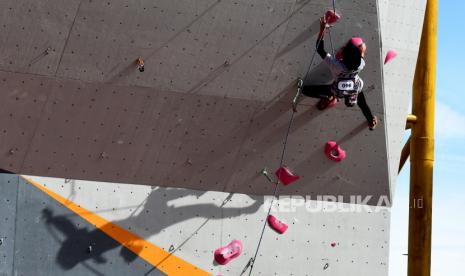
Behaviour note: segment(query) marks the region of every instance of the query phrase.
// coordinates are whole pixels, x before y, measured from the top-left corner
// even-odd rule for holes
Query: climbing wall
[[[4,174],[0,174],[0,192],[1,192],[0,209],[0,275],[7,275],[11,274],[14,261],[15,235],[16,208],[18,185],[18,177],[13,175]]]
[[[0,164],[3,169],[11,172],[67,178],[142,184],[265,195],[273,194],[273,187],[259,177],[258,172],[265,166],[273,170],[279,165],[281,146],[291,113],[290,100],[296,92],[295,79],[305,76],[308,68],[307,83],[326,83],[330,81],[328,71],[318,56],[311,65],[319,18],[331,5],[331,1],[251,1],[185,0],[174,3],[170,1],[73,1],[61,4],[48,1],[38,3],[28,0],[4,1],[0,4],[7,14],[1,21],[8,36],[0,43],[0,89],[5,107],[0,110]],[[336,5],[343,18],[331,31],[331,43],[327,43],[328,50],[336,50],[352,36],[362,36],[368,47],[366,68],[362,74],[366,87],[367,102],[382,122],[375,132],[368,131],[365,120],[358,107],[348,108],[342,104],[324,112],[316,111],[314,99],[305,99],[301,104],[290,132],[288,149],[284,162],[303,178],[298,183],[277,193],[288,195],[370,195],[376,199],[368,204],[376,204],[378,198],[390,194],[379,28],[376,1],[344,1]],[[349,154],[346,162],[336,165],[325,158],[322,149],[327,140],[337,140]],[[135,62],[138,56],[145,60],[145,72],[138,72]],[[29,13],[37,16],[17,17],[19,13]]]
[[[33,185],[15,175],[0,175],[0,275],[22,274],[32,266],[49,275],[128,274],[161,275],[166,260],[154,262],[127,244],[123,245],[84,218],[86,214],[96,215],[133,234],[164,252],[181,259],[212,275],[240,275],[255,252],[274,188],[260,172],[265,166],[273,173],[279,164],[283,141],[291,114],[290,102],[296,90],[296,78],[306,76],[306,83],[327,83],[330,75],[318,56],[311,65],[319,18],[332,5],[330,0],[223,1],[219,0],[143,1],[59,1],[4,0],[0,4],[4,12],[0,20],[3,37],[0,43],[0,170],[47,177],[31,177],[40,186],[87,210],[78,215]],[[388,275],[389,208],[396,177],[402,137],[421,30],[425,1],[335,1],[342,20],[331,29],[331,43],[326,43],[327,50],[338,49],[351,36],[362,36],[367,44],[367,66],[361,75],[365,82],[368,103],[381,122],[375,132],[369,132],[359,108],[346,108],[343,104],[322,113],[315,108],[316,99],[305,99],[300,103],[291,128],[284,162],[302,179],[276,191],[280,196],[271,212],[290,226],[282,236],[266,226],[252,275]],[[244,253],[225,267],[213,262],[213,251],[234,239],[242,240]],[[328,160],[323,153],[324,144],[330,139],[338,141],[348,154],[341,164]],[[386,52],[393,48],[399,55],[386,65],[382,64]],[[139,72],[135,62],[140,56],[145,62],[145,72]],[[44,254],[30,248],[41,248],[46,243],[48,252]],[[339,196],[340,204],[334,207],[331,196]],[[43,210],[52,210],[52,216],[44,216]],[[91,254],[85,250],[90,244],[94,249]],[[85,246],[74,250],[75,243]]]
[[[240,275],[254,254],[270,201],[269,197],[232,194],[221,192],[208,192],[179,188],[147,187],[149,186],[112,183],[94,183],[86,181],[31,177],[35,182],[94,213],[138,235],[142,238],[168,251],[213,275]],[[346,204],[333,205],[297,197],[282,196],[274,205],[272,214],[289,225],[288,229],[282,236],[267,226],[252,275],[387,275],[389,232],[389,208]],[[213,251],[235,239],[240,240],[244,247],[242,255],[225,266],[220,266],[213,261]],[[107,252],[98,249],[100,243],[96,242],[95,247],[106,259]]]
[[[0,258],[0,275],[114,275],[127,275],[134,273],[141,275],[150,270],[152,275],[157,276],[166,275],[107,235],[100,229],[89,223],[17,175],[7,174],[0,174],[0,192],[2,196],[0,200]]]
[[[411,112],[409,109],[411,100],[413,79],[419,46],[426,4],[426,0],[407,1],[393,0],[378,1],[379,5],[379,17],[381,29],[382,45],[383,58],[389,50],[393,50],[398,53],[396,59],[383,66],[383,78],[384,88],[387,132],[389,167],[392,186],[392,194],[394,194],[395,180],[397,175],[405,128],[407,114]]]

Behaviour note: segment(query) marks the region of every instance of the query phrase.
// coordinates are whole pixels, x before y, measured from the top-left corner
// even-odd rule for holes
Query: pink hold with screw
[[[242,253],[243,247],[242,243],[238,240],[233,240],[227,245],[223,247],[216,249],[214,253],[214,258],[217,263],[221,265],[225,265],[231,261],[232,260],[236,258]]]
[[[346,152],[334,141],[328,141],[326,144],[325,149],[325,153],[327,157],[331,160],[336,162],[340,162],[344,160],[346,157]]]
[[[269,225],[277,232],[281,234],[285,233],[288,228],[288,225],[285,223],[279,220],[275,217],[273,215],[269,215],[267,219]]]
[[[284,166],[283,166],[276,171],[275,174],[282,184],[286,186],[299,179],[300,179],[300,177],[296,175],[288,168]]]

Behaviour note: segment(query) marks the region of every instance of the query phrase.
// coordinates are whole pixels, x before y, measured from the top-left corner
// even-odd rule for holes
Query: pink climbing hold
[[[300,177],[296,175],[288,168],[284,166],[283,166],[276,171],[275,174],[280,181],[281,182],[286,186],[299,179]]]
[[[326,21],[327,24],[331,25],[337,22],[341,17],[337,12],[336,14],[333,10],[329,10],[325,13],[324,17]]]
[[[325,153],[330,160],[337,162],[339,162],[345,159],[346,158],[346,154],[344,150],[334,141],[328,141],[326,144],[325,149]]]
[[[217,263],[223,265],[225,265],[235,258],[239,256],[242,253],[243,247],[242,243],[238,240],[233,240],[227,245],[223,247],[217,249],[214,253],[214,258]]]
[[[267,219],[269,225],[276,231],[281,234],[285,233],[288,228],[288,225],[283,222],[279,220],[275,217],[273,215],[269,215]]]
[[[331,247],[336,247],[336,243],[334,242],[332,242],[331,245]]]
[[[387,63],[396,57],[397,56],[397,52],[393,50],[389,50],[386,55],[384,62],[385,65]]]

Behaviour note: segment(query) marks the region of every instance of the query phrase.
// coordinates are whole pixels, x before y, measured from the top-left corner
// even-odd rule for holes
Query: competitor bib
[[[355,84],[354,80],[350,79],[345,79],[347,80],[340,80],[337,85],[338,89],[338,90],[343,91],[351,91],[355,90]]]

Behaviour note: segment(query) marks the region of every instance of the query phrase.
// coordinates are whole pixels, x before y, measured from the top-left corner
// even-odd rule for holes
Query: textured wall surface
[[[151,271],[151,275],[158,276],[165,275],[98,229],[70,211],[50,197],[28,183],[17,175],[6,174],[0,174],[0,193],[2,197],[0,204],[0,237],[3,241],[0,245],[0,275],[112,275],[144,275],[147,271]],[[92,250],[88,251],[90,245]]]
[[[389,167],[392,189],[391,194],[394,194],[396,179],[398,170],[403,138],[405,129],[406,117],[409,112],[409,104],[411,100],[413,80],[423,22],[426,0],[405,1],[397,0],[379,0],[379,17],[381,29],[382,45],[383,58],[388,50],[394,50],[399,53],[395,60],[387,64],[383,68],[383,75],[385,102],[388,149]]]
[[[0,275],[11,275],[13,270],[14,257],[16,222],[17,215],[16,213],[18,186],[18,177],[10,174],[0,174],[0,192],[1,196],[0,203]]]
[[[214,275],[240,275],[255,251],[270,201],[268,197],[218,192],[208,192],[178,188],[151,187],[139,185],[94,182],[37,177],[31,177],[38,183],[93,212],[167,250],[175,250],[174,254]],[[274,203],[272,214],[289,224],[286,234],[280,235],[267,226],[252,275],[387,275],[390,213],[388,207],[374,207],[350,204],[325,205],[321,202],[295,197],[292,202],[296,204],[293,210],[289,197],[283,197]],[[213,251],[218,248],[227,244],[234,239],[241,240],[244,246],[242,255],[225,266],[220,266],[213,261]]]
[[[331,1],[224,1],[210,0],[156,1],[76,1],[66,2],[2,1],[2,7],[7,15],[1,19],[6,35],[0,46],[2,57],[0,61],[0,92],[4,103],[0,112],[0,165],[3,169],[17,173],[79,179],[180,187],[263,195],[272,193],[273,188],[256,174],[265,166],[274,170],[278,166],[282,143],[291,113],[289,103],[296,89],[294,80],[305,75],[313,54],[319,18],[331,5]],[[354,194],[378,196],[389,195],[388,157],[381,62],[381,46],[376,1],[345,1],[337,4],[343,18],[331,31],[332,44],[327,42],[327,49],[339,48],[352,36],[362,36],[368,45],[367,65],[362,74],[367,90],[367,99],[373,111],[381,120],[380,128],[370,133],[358,107],[348,108],[341,103],[335,108],[321,112],[314,107],[316,99],[304,99],[291,129],[285,163],[303,178],[300,182],[278,193],[303,195],[316,194],[349,195]],[[326,160],[322,149],[327,140],[337,140],[348,153],[348,158],[340,165]],[[328,83],[328,70],[317,55],[307,79],[307,83]],[[140,56],[145,60],[145,73],[138,72],[134,61]],[[27,13],[35,16],[15,16]]]

